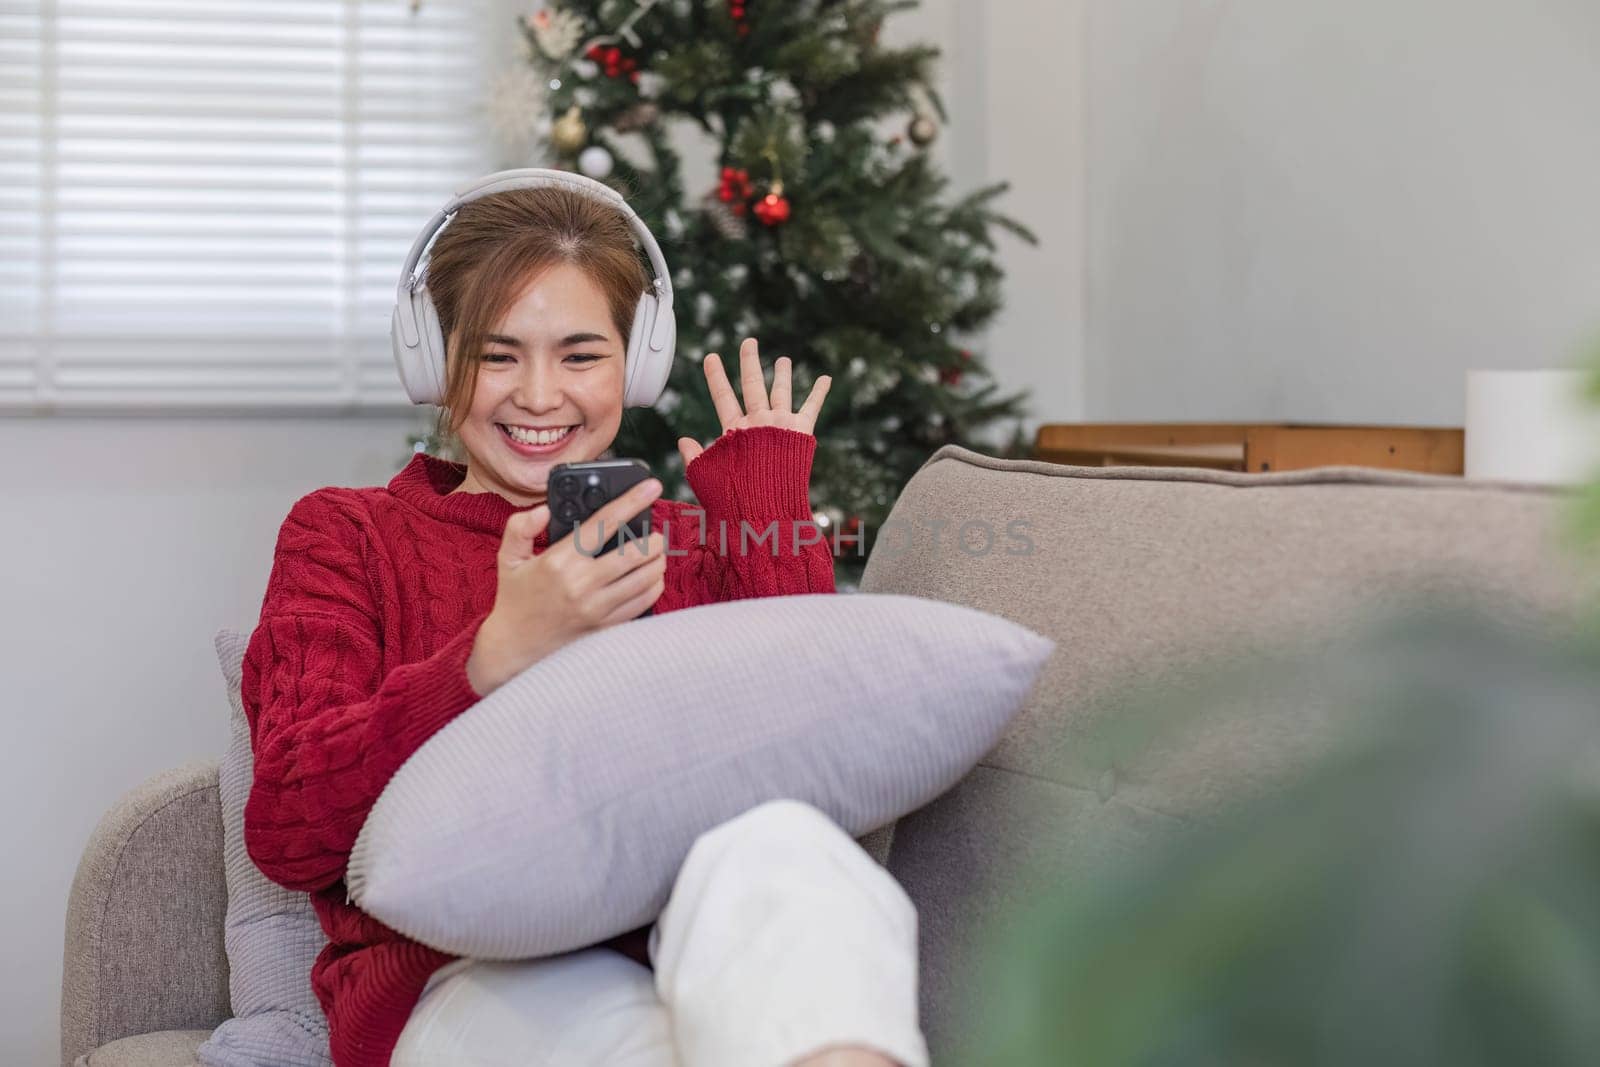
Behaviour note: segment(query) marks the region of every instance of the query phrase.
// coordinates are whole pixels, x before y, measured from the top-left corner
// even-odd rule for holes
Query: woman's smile
[[[533,431],[520,427],[514,429],[503,423],[496,423],[501,437],[511,450],[522,456],[543,456],[552,454],[566,448],[577,434],[579,426],[573,425],[566,428],[558,435],[553,435],[550,430]]]

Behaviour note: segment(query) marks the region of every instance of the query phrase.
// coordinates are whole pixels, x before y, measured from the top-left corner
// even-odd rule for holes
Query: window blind
[[[0,0],[0,408],[35,412],[115,408],[355,408],[406,406],[390,353],[387,329],[400,265],[418,229],[458,185],[495,168],[484,108],[493,37],[506,37],[491,0],[378,0]]]

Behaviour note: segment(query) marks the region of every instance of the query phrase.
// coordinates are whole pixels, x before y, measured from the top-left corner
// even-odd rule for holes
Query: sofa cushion
[[[291,1067],[331,1067],[327,1021],[310,985],[311,966],[326,940],[307,893],[291,891],[266,879],[247,854],[243,838],[243,815],[253,779],[253,752],[241,695],[242,663],[249,635],[225,627],[213,638],[230,706],[230,740],[218,773],[228,902],[225,921],[225,943],[229,964],[229,991],[233,1017],[222,1022],[198,1050],[199,1061],[209,1067],[257,1067],[263,1063]]]
[[[1318,746],[1318,724],[1339,713],[1308,692],[1282,702],[1264,699],[1247,730],[1191,739],[1192,749],[1162,762],[1159,774],[1129,760],[1119,708],[1129,686],[1202,676],[1220,654],[1270,656],[1308,641],[1353,634],[1362,619],[1444,596],[1514,621],[1569,620],[1600,587],[1600,575],[1554,550],[1567,493],[1549,488],[1343,467],[1258,475],[1175,468],[1092,468],[989,457],[954,445],[936,451],[905,487],[876,539],[861,590],[936,598],[1004,616],[1053,639],[1071,653],[1053,656],[1026,705],[991,752],[947,795],[896,822],[890,868],[918,905],[923,957],[923,1013],[935,1062],[948,1055],[972,998],[972,956],[986,924],[1002,921],[1038,892],[1028,877],[1054,881],[1185,826],[1223,801],[1304,763]]]
[[[700,834],[764,801],[792,797],[817,807],[853,836],[875,829],[948,789],[989,748],[1018,709],[1054,645],[1024,628],[991,614],[910,596],[805,594],[702,605],[592,633],[527,668],[446,725],[407,760],[384,788],[357,837],[346,876],[355,903],[391,927],[441,951],[487,959],[533,958],[569,951],[648,924],[661,912],[688,849]]]
[[[77,1058],[73,1067],[193,1067],[198,1064],[195,1052],[212,1032],[205,1030],[177,1030],[155,1032],[116,1040]]]

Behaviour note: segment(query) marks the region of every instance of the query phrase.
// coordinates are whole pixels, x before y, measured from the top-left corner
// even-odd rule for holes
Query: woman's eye
[[[503,360],[511,360],[515,358],[509,354],[503,353],[487,353],[481,356],[482,360],[488,362]],[[593,362],[603,357],[591,354],[576,354],[566,358],[586,363]]]

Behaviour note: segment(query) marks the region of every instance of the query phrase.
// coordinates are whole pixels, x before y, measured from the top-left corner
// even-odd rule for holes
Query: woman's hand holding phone
[[[548,503],[515,514],[508,520],[497,559],[498,581],[495,603],[479,629],[467,666],[468,681],[481,697],[541,659],[581,636],[636,618],[655,603],[664,589],[665,538],[659,531],[599,555],[588,555],[577,546],[603,543],[593,525],[602,523],[601,531],[610,535],[651,504],[661,491],[661,482],[653,478],[636,484],[580,522],[570,536],[563,537],[537,555],[532,552],[534,537],[550,523]]]

